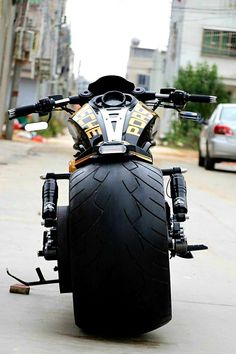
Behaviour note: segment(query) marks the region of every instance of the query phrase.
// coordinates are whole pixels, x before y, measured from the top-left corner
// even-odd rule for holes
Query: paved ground
[[[100,353],[113,353],[117,354],[138,353],[205,354],[231,353],[235,351],[236,308],[236,258],[235,211],[236,203],[235,170],[234,166],[219,166],[218,171],[207,171],[198,167],[196,154],[179,152],[164,148],[154,148],[155,161],[163,167],[178,165],[190,169],[186,176],[189,187],[188,193],[190,221],[186,224],[187,236],[191,242],[206,243],[209,247],[208,251],[197,254],[194,260],[188,261],[178,258],[171,260],[173,319],[169,324],[155,331],[137,338],[121,339],[105,339],[86,335],[74,325],[71,294],[60,295],[57,285],[44,286],[32,288],[29,296],[9,294],[9,287],[13,282],[5,273],[6,268],[28,280],[36,279],[34,268],[40,265],[47,278],[54,278],[57,274],[52,271],[55,262],[47,262],[36,257],[37,250],[41,248],[42,230],[40,226],[41,216],[41,182],[38,176],[48,171],[65,172],[68,161],[72,152],[70,137],[60,141],[52,141],[46,144],[26,143],[0,141],[0,228],[1,232],[0,243],[0,298],[1,310],[0,333],[0,352],[4,354],[79,353],[87,354]],[[63,182],[60,187],[61,193],[60,201],[63,205],[67,200],[67,185]]]

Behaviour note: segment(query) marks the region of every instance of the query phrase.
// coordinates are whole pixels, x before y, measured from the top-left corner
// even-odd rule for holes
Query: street
[[[49,262],[37,257],[37,251],[42,248],[41,205],[41,190],[42,182],[38,177],[48,172],[67,172],[69,160],[73,154],[71,138],[63,138],[61,143],[59,139],[43,144],[0,141],[0,224],[1,236],[0,259],[0,301],[1,307],[0,340],[1,354],[81,353],[85,354],[106,353],[124,354],[129,353],[169,353],[173,354],[228,353],[235,353],[236,301],[236,223],[235,219],[236,201],[236,165],[217,165],[217,171],[208,171],[197,166],[197,155],[190,152],[187,156],[182,152],[172,153],[169,148],[153,148],[154,162],[163,168],[178,166],[189,169],[186,175],[188,191],[189,220],[184,224],[189,244],[205,244],[210,248],[206,251],[194,252],[194,260],[187,260],[176,257],[170,261],[171,267],[173,320],[164,327],[139,337],[122,339],[108,339],[86,335],[74,324],[71,294],[59,294],[58,284],[32,287],[29,296],[9,293],[9,287],[16,282],[6,274],[6,267],[12,273],[27,281],[37,280],[36,267],[40,266],[46,279],[56,279],[58,274],[53,271],[56,262]],[[67,181],[60,181],[59,186],[60,192],[59,205],[67,204]]]

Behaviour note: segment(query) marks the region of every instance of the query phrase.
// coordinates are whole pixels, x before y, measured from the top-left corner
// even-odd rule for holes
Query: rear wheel
[[[89,332],[122,335],[143,333],[161,326],[171,319],[171,305],[166,213],[163,185],[163,179],[161,171],[148,164],[141,162],[128,161],[121,163],[109,163],[89,165],[81,168],[72,175],[70,182],[70,210],[69,215],[70,231],[71,263],[72,285],[75,321],[78,326]]]
[[[56,223],[57,235],[58,249],[57,253],[58,259],[58,268],[59,282],[60,292],[63,293],[72,292],[71,285],[71,280],[70,257],[70,251],[68,235],[68,216],[69,206],[58,206],[57,211],[57,225]]]

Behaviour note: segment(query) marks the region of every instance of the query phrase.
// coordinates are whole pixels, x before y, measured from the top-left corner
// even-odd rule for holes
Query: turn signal
[[[69,163],[69,172],[72,173],[76,170],[75,160],[70,160]]]
[[[214,133],[217,134],[225,135],[230,136],[234,135],[234,134],[232,130],[229,126],[220,124],[217,124],[214,128]]]

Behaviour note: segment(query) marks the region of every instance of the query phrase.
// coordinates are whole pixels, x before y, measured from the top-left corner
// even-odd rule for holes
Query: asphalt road
[[[190,243],[205,243],[210,247],[208,251],[196,253],[193,261],[176,258],[171,260],[173,319],[169,324],[157,330],[137,338],[119,339],[92,337],[85,334],[74,325],[71,294],[59,294],[58,285],[32,287],[29,296],[10,294],[8,289],[15,281],[6,275],[6,268],[18,276],[28,280],[36,280],[35,267],[40,266],[46,278],[56,278],[57,274],[52,270],[55,264],[37,257],[37,252],[41,247],[42,240],[41,215],[41,184],[39,176],[48,172],[65,172],[72,150],[64,138],[62,143],[56,142],[41,145],[4,142],[0,141],[0,222],[1,242],[0,253],[0,298],[1,310],[0,333],[0,352],[4,354],[75,353],[91,354],[96,353],[159,353],[183,354],[196,353],[235,353],[236,303],[236,223],[235,219],[236,197],[236,170],[234,165],[217,166],[217,171],[206,171],[198,166],[195,154],[185,154],[167,149],[158,148],[154,150],[155,162],[162,167],[180,166],[189,170],[186,176],[188,184],[188,200],[190,220],[186,222],[186,233]],[[60,182],[60,204],[67,204],[67,182]]]

